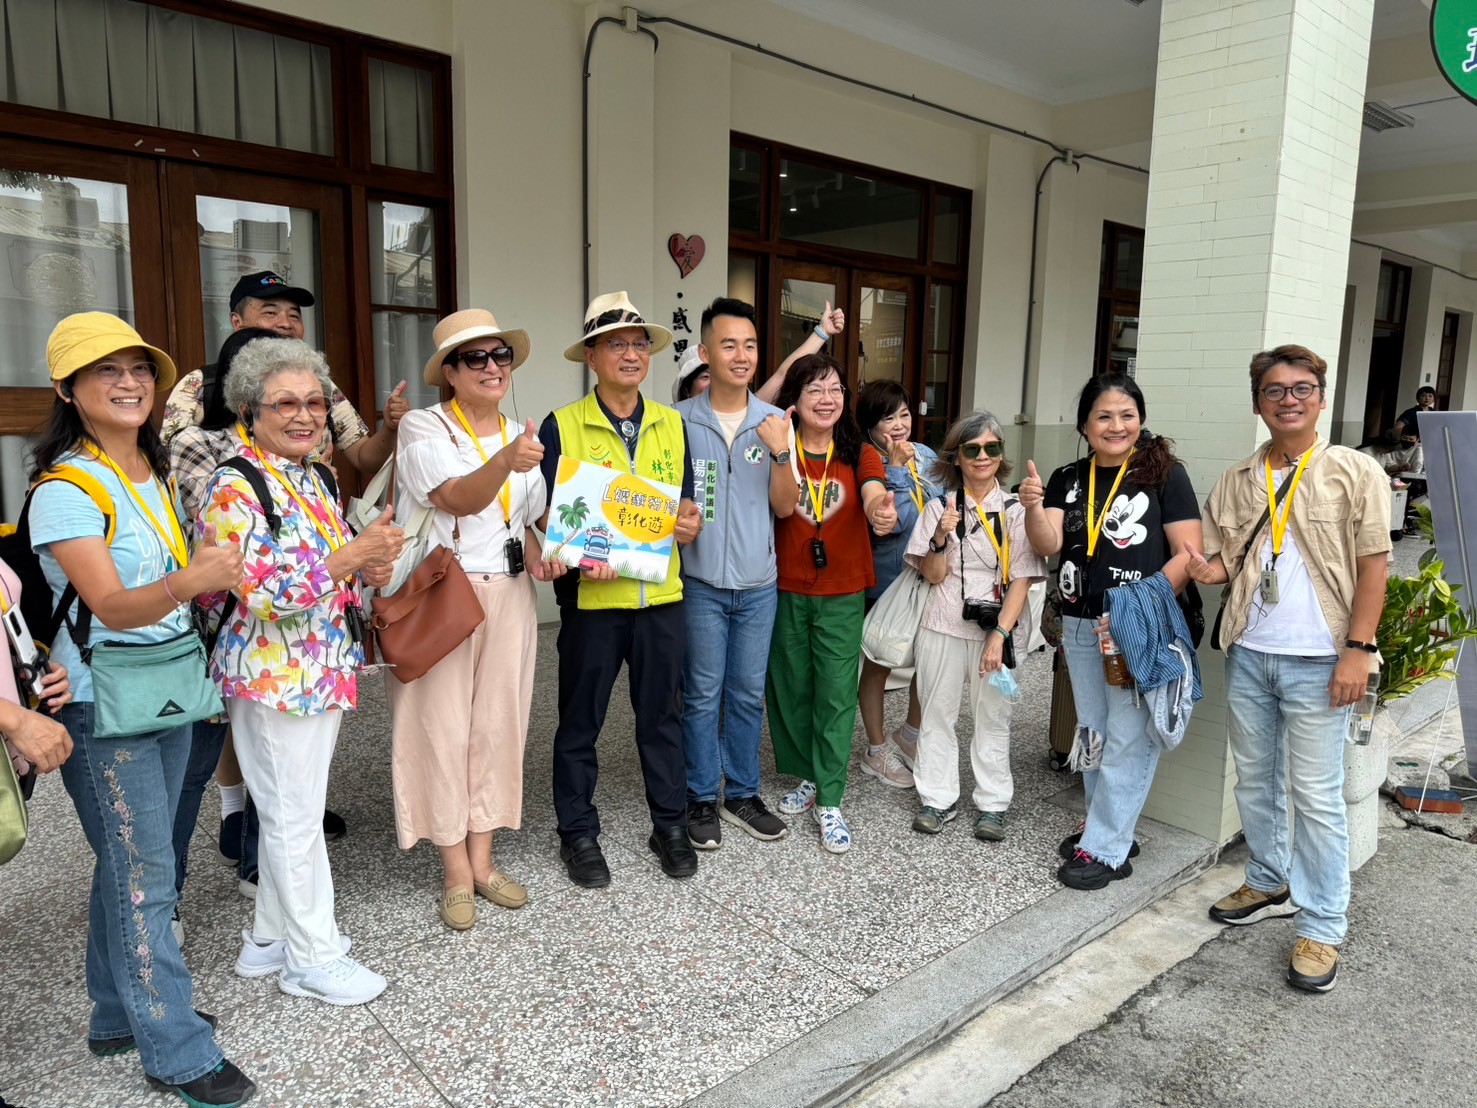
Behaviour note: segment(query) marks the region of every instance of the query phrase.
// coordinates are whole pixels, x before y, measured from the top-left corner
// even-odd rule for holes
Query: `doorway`
[[[1362,443],[1376,441],[1393,426],[1399,407],[1399,391],[1405,335],[1405,325],[1412,271],[1410,267],[1382,260],[1379,274],[1364,417]]]

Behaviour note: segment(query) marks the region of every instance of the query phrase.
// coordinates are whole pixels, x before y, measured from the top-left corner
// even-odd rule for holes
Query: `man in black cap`
[[[253,326],[295,339],[304,339],[303,308],[314,306],[316,298],[309,290],[294,286],[275,272],[263,271],[241,276],[230,293],[231,325],[234,332]],[[368,426],[336,388],[330,400],[335,454],[344,456],[361,474],[368,476],[376,472],[393,453],[397,425],[410,406],[404,395],[405,382],[400,382],[385,404],[382,426],[371,436]],[[166,444],[184,427],[200,425],[204,417],[205,390],[215,381],[216,365],[212,363],[181,378],[167,400],[161,435]]]

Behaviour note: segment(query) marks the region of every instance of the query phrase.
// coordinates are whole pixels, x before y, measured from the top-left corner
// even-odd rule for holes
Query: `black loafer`
[[[89,1038],[87,1044],[91,1053],[100,1058],[114,1056],[132,1050],[136,1047],[135,1037],[131,1034],[118,1038],[102,1040]],[[217,1026],[217,1017],[195,1009],[195,1014],[208,1023],[213,1031]]]
[[[570,879],[577,885],[587,888],[603,888],[610,884],[611,877],[609,869],[597,840],[592,837],[581,837],[561,844],[560,856],[565,865]]]
[[[329,842],[334,842],[343,838],[347,832],[347,825],[342,816],[335,812],[325,809],[322,824],[325,840]]]
[[[648,841],[649,848],[657,854],[664,873],[673,878],[682,878],[694,875],[698,868],[698,857],[689,840],[686,827],[674,827],[662,830],[654,829]]]

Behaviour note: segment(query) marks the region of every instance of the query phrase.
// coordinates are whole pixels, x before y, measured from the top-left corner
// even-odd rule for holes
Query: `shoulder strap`
[[[331,468],[325,462],[316,461],[312,463],[314,470],[325,487],[332,497],[337,500],[339,496],[339,491],[336,478]]]
[[[280,514],[275,511],[273,499],[264,475],[258,467],[244,457],[237,455],[224,460],[219,464],[217,471],[228,468],[238,473],[246,479],[258,501],[273,536],[277,537],[280,533],[282,522]]]
[[[1250,556],[1253,546],[1258,540],[1260,531],[1269,521],[1271,510],[1270,502],[1264,509],[1251,533],[1250,538],[1234,573],[1228,573],[1228,580],[1234,580],[1240,573],[1244,567],[1246,559]],[[1283,493],[1288,487],[1295,473],[1290,470],[1276,490],[1279,502]]]
[[[30,502],[36,488],[47,482],[60,481],[72,484],[87,494],[103,515],[105,526],[105,542],[111,546],[116,534],[117,513],[110,493],[98,478],[80,467],[61,463],[42,474],[28,492],[22,515],[23,521],[28,525]],[[90,635],[92,612],[80,597],[73,583],[69,580],[52,612],[48,625],[43,631],[48,648],[64,623],[68,627],[73,641],[85,661],[90,653],[87,648]],[[77,620],[73,622],[69,612],[74,602],[77,606]]]
[[[116,531],[116,513],[111,494],[99,479],[82,468],[67,464],[60,464],[53,467],[41,475],[32,487],[31,491],[45,483],[59,480],[73,485],[87,494],[103,514],[105,523],[105,542],[112,546]]]

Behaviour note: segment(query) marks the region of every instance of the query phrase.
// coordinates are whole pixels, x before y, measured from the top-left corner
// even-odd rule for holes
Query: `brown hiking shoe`
[[[1301,908],[1291,901],[1288,886],[1270,893],[1253,889],[1243,884],[1237,891],[1215,902],[1209,910],[1210,918],[1218,922],[1234,925],[1248,925],[1267,918],[1294,915]]]
[[[1324,992],[1332,990],[1335,986],[1340,953],[1338,947],[1305,937],[1299,937],[1292,951],[1287,974],[1289,983],[1295,987],[1309,991]]]

